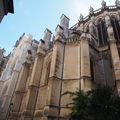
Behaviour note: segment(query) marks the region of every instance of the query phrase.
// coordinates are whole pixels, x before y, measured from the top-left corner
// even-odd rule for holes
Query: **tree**
[[[118,109],[118,106],[115,104],[118,104],[120,101],[120,97],[115,95],[113,90],[111,90],[113,89],[107,86],[99,86],[97,87],[93,90],[91,92],[90,99],[89,97],[90,103],[90,107],[91,105],[90,109],[92,112],[94,116],[93,115],[94,119],[95,120],[120,120],[119,113],[120,115],[119,109],[120,111],[120,105]]]
[[[77,91],[73,93],[69,92],[67,92],[67,94],[71,94],[73,102],[69,104],[72,104],[72,112],[70,114],[70,120],[120,120],[120,98],[119,96],[114,94],[114,90],[111,88],[107,86],[97,86],[96,88],[90,91],[86,92],[80,91],[82,90],[77,90]]]
[[[70,96],[71,98],[72,96],[72,101],[74,102],[67,104],[67,108],[68,106],[71,107],[72,112],[70,114],[70,120],[91,120],[89,114],[90,116],[89,112],[89,108],[88,110],[89,106],[88,108],[89,104],[89,98],[88,93],[86,93],[78,89],[77,91],[73,92],[65,92],[63,95],[69,94]]]

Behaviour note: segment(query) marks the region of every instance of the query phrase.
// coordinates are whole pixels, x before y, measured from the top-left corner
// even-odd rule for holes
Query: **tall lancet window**
[[[95,80],[94,76],[95,78],[94,73],[94,62],[91,56],[90,61],[90,67],[91,71],[90,69],[91,73],[91,78],[94,85]]]
[[[86,29],[86,33],[89,33],[89,26],[87,26]]]
[[[107,33],[107,29],[105,24],[105,20],[104,22],[101,18],[98,22],[97,26],[98,32],[99,46],[101,47],[106,45],[107,43],[107,35],[108,37]]]
[[[113,15],[111,18],[111,23],[113,27],[115,38],[117,41],[118,42],[120,42],[120,26],[118,21]]]

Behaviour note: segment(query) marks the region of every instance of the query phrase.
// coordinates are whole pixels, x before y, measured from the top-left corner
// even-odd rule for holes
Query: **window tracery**
[[[98,21],[97,28],[98,32],[99,46],[102,47],[100,46],[105,46],[107,43],[108,34],[107,33],[107,29],[105,23],[105,21],[101,19]]]
[[[111,22],[113,29],[115,38],[117,42],[120,42],[120,26],[118,20],[113,16],[111,16]]]

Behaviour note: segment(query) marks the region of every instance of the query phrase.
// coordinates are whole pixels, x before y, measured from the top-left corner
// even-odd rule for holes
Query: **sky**
[[[0,46],[1,48],[5,48],[6,52],[6,55],[11,52],[15,43],[24,32],[27,34],[31,33],[33,36],[33,38],[39,41],[43,36],[44,30],[47,28],[51,30],[53,34],[54,34],[56,26],[60,23],[60,18],[63,13],[70,19],[70,27],[77,23],[78,22],[80,13],[85,17],[86,16],[89,14],[89,9],[91,5],[94,9],[95,10],[101,7],[101,4],[102,0],[14,0],[14,14],[10,14],[10,13],[6,16],[5,16],[0,24]],[[105,0],[107,5],[113,5],[115,4],[115,0]]]

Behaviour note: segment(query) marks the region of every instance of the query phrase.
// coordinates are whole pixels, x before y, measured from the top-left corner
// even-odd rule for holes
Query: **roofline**
[[[78,23],[77,23],[70,28],[70,29],[74,29],[78,24],[85,23],[88,21],[89,21],[92,16],[96,16],[99,15],[105,11],[117,11],[115,10],[120,9],[120,7],[119,7],[115,5],[110,5],[112,6],[106,6],[106,9],[98,8],[100,9],[94,10],[94,14],[90,15],[92,14],[90,14],[83,18],[83,21],[78,21]]]

